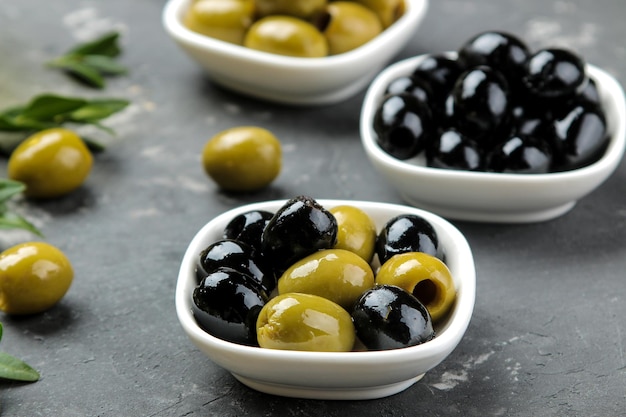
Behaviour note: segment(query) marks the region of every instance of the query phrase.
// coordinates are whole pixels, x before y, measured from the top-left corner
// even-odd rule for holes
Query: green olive
[[[196,0],[191,6],[185,15],[183,20],[183,24],[192,31],[214,38],[239,45],[243,44],[244,35],[253,21],[254,15],[254,4],[253,0]]]
[[[369,264],[358,255],[352,252],[341,249],[328,249],[316,252],[298,261],[288,268],[279,278],[277,286],[279,294],[294,292],[312,294],[326,298],[338,304],[347,310],[351,310],[354,304],[363,292],[374,286],[375,280],[373,271]]]
[[[294,293],[288,293],[274,297],[262,308],[257,320],[257,339],[260,347],[265,348],[289,350],[339,352],[352,350],[355,339],[355,330],[350,314],[336,303],[317,295]]]
[[[215,135],[205,144],[202,154],[202,163],[207,174],[222,188],[229,191],[254,191],[267,186],[277,177],[280,172],[282,164],[282,154],[280,142],[270,131],[259,127],[249,126],[243,126],[225,130]]]
[[[258,15],[262,17],[272,15],[287,15],[302,18],[308,18],[312,16],[323,9],[327,3],[327,0],[256,0],[255,2]]]
[[[328,45],[325,37],[314,25],[301,19],[289,16],[269,16],[257,20],[249,29],[244,39],[244,46],[257,50],[282,55],[300,57],[323,57],[328,55]]]
[[[354,1],[363,5],[375,12],[379,17],[384,28],[388,27],[396,21],[405,11],[405,7],[404,0],[354,0]]]
[[[421,252],[409,252],[393,256],[381,266],[376,277],[376,283],[380,285],[394,285],[402,288],[413,295],[426,306],[434,323],[442,319],[451,308],[456,298],[456,291],[451,273],[446,264],[434,256]]]
[[[329,3],[326,9],[326,13],[321,18],[328,22],[323,25],[322,32],[325,36],[328,42],[330,55],[340,54],[354,49],[366,43],[380,34],[383,29],[380,19],[372,10],[360,4],[350,1],[336,1]]]
[[[357,254],[367,262],[371,262],[374,254],[377,234],[376,226],[372,218],[364,211],[354,206],[346,205],[341,205],[328,209],[332,213],[337,221],[338,226],[337,241],[334,248],[348,250]]]

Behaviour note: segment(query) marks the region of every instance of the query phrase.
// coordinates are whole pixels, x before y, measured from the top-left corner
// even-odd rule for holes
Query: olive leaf
[[[25,185],[21,182],[0,178],[0,230],[5,229],[23,229],[39,236],[43,236],[41,232],[31,223],[21,216],[9,210],[6,203],[12,198],[25,190]]]
[[[0,378],[28,382],[36,382],[40,377],[38,372],[26,363],[14,357],[3,352],[0,352]],[[2,325],[0,322],[0,341],[2,337]]]
[[[104,75],[119,75],[127,73],[127,68],[117,62],[115,58],[121,53],[121,49],[118,44],[119,35],[116,31],[105,35],[93,41],[81,44],[73,48],[65,54],[45,63],[50,67],[62,69],[71,75],[90,86],[101,89],[105,87]]]
[[[45,93],[34,97],[27,104],[13,107],[0,111],[0,131],[11,132],[25,132],[24,138],[16,141],[14,137],[0,137],[0,152],[8,154],[28,135],[40,130],[55,127],[60,127],[68,123],[92,125],[110,134],[114,134],[113,130],[101,124],[102,120],[124,109],[131,103],[127,100],[114,98],[98,99],[89,99]],[[105,148],[92,140],[83,139],[90,149],[95,152],[101,151]]]

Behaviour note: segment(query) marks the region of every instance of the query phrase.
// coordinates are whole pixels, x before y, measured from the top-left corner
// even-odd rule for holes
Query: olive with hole
[[[419,345],[433,339],[435,335],[432,320],[427,309],[416,297],[399,287],[392,285],[379,285],[364,293],[357,303],[351,314],[358,339],[370,350],[381,350],[396,349]]]
[[[395,285],[412,294],[428,309],[433,322],[441,320],[451,308],[456,298],[456,290],[451,273],[446,264],[436,257],[420,252],[409,252],[403,254],[399,254],[392,257],[381,266],[376,277],[376,284],[381,285]]]
[[[350,314],[337,304],[325,298],[316,295],[297,293],[288,293],[274,297],[261,309],[256,325],[258,342],[260,347],[274,349],[305,351],[332,352],[343,352],[352,350],[355,339],[355,331]]]

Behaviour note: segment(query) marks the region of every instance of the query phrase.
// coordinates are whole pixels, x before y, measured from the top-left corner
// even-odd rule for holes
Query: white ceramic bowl
[[[512,174],[458,171],[426,167],[424,163],[401,161],[389,155],[378,146],[372,123],[373,117],[389,82],[398,76],[410,74],[414,67],[426,56],[417,56],[393,64],[380,73],[368,88],[361,111],[360,128],[361,138],[366,154],[375,168],[399,193],[408,203],[451,219],[485,222],[517,223],[542,221],[555,218],[571,210],[578,200],[587,195],[603,183],[614,171],[622,159],[626,142],[626,106],[623,89],[615,79],[606,72],[592,65],[587,66],[588,74],[596,81],[606,113],[610,142],[607,150],[600,160],[586,167],[565,172],[542,174]],[[456,57],[455,53],[449,53],[450,57]]]
[[[366,211],[375,221],[379,229],[391,218],[404,213],[413,213],[422,216],[433,225],[446,252],[446,262],[452,273],[457,291],[457,297],[451,313],[446,320],[435,327],[437,334],[433,340],[414,347],[384,351],[356,352],[307,352],[276,350],[246,346],[228,342],[209,335],[197,325],[191,310],[192,292],[196,285],[195,271],[200,251],[213,242],[220,239],[224,227],[235,216],[244,212],[257,209],[276,212],[286,201],[271,201],[242,206],[219,215],[204,226],[195,236],[188,247],[181,264],[176,291],[176,308],[180,323],[192,342],[215,363],[231,372],[234,377],[251,388],[267,393],[284,396],[319,399],[371,399],[392,395],[409,387],[448,356],[461,340],[470,321],[475,301],[475,270],[472,253],[464,236],[452,225],[440,217],[412,207],[382,203],[338,200],[316,200],[326,208],[342,204],[354,205]]]
[[[213,81],[237,92],[259,98],[283,103],[309,105],[331,104],[344,100],[364,89],[386,63],[404,47],[418,27],[427,10],[427,0],[405,0],[406,11],[402,17],[377,37],[361,47],[343,54],[321,58],[301,58],[282,56],[253,50],[198,34],[189,30],[180,22],[192,0],[169,0],[164,9],[162,18],[165,29],[178,45],[207,71]]]

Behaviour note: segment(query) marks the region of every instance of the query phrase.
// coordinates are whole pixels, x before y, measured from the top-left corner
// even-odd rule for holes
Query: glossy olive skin
[[[268,300],[268,296],[259,284],[250,276],[230,268],[222,267],[208,274],[194,290],[193,295],[192,311],[197,322],[205,331],[214,336],[231,342],[253,346],[257,345],[256,336],[256,320],[262,308]]]
[[[225,227],[223,233],[223,238],[235,240],[245,243],[260,251],[261,238],[263,231],[271,218],[273,217],[274,213],[262,210],[254,210],[235,216]]]
[[[428,166],[437,168],[458,170],[479,171],[483,170],[483,158],[482,151],[478,145],[468,137],[455,129],[451,128],[442,131],[427,151],[427,162]]]
[[[327,56],[329,52],[327,39],[313,24],[298,18],[289,16],[271,15],[260,19],[254,22],[247,32],[243,43],[246,47],[260,51],[286,56],[312,58]]]
[[[269,130],[255,126],[239,126],[222,131],[216,134],[207,141],[202,152],[202,161],[203,167],[208,176],[216,182],[222,189],[233,192],[247,192],[256,191],[268,186],[280,173],[282,166],[282,151],[280,142]]]
[[[362,295],[352,312],[352,316],[357,336],[362,343],[370,350],[379,350],[398,349],[418,345],[432,340],[435,335],[431,318],[425,306],[421,304],[417,298],[399,287],[391,285],[378,285]]]
[[[51,308],[61,300],[69,289],[73,281],[74,275],[74,270],[70,261],[64,253],[56,247],[47,243],[34,241],[18,244],[0,252],[0,311],[12,315],[21,315],[41,313]]]
[[[404,12],[404,0],[355,0],[355,2],[360,3],[377,14],[384,28],[391,26]]]
[[[57,198],[66,195],[80,187],[87,180],[93,165],[93,156],[81,138],[73,131],[63,128],[52,128],[40,131],[32,135],[18,145],[11,154],[8,162],[7,173],[9,178],[23,183],[27,186],[24,194],[29,197],[41,199]]]
[[[329,211],[336,219],[338,226],[337,240],[334,249],[344,249],[355,253],[369,263],[372,259],[375,252],[375,247],[377,235],[377,231],[376,226],[372,218],[364,211],[357,207],[348,205],[341,205],[330,208]]]
[[[487,157],[487,170],[495,172],[511,172],[531,174],[536,173],[545,173],[550,172],[552,165],[552,150],[548,144],[531,136],[514,136],[494,148]]]
[[[415,97],[419,101],[426,104],[430,103],[433,95],[431,90],[427,83],[423,80],[409,75],[401,76],[391,81],[387,87],[384,94],[387,95],[396,95],[404,93],[408,93]]]
[[[304,19],[311,18],[314,14],[322,12],[322,11],[329,1],[326,0],[254,0],[257,14],[262,17],[272,15],[285,15],[298,17]]]
[[[436,257],[420,252],[409,252],[393,256],[381,266],[376,276],[376,284],[381,285],[395,285],[412,294],[428,309],[433,322],[437,322],[446,316],[450,310],[456,298],[456,290],[451,273],[446,264]]]
[[[373,11],[362,5],[351,1],[333,1],[328,4],[323,15],[319,18],[322,32],[326,38],[328,43],[329,55],[335,55],[350,51],[368,42],[380,34],[383,29],[382,25],[378,17]]]
[[[445,100],[459,76],[464,69],[457,60],[438,54],[430,54],[423,59],[414,69],[412,73],[412,77],[425,83],[430,89],[432,93],[431,98],[433,113],[439,113],[443,111]]]
[[[303,293],[321,296],[338,304],[347,310],[351,309],[356,301],[364,291],[374,286],[375,279],[373,271],[369,264],[355,253],[341,249],[329,249],[316,252],[298,261],[289,267],[278,280],[277,288],[279,294],[294,293]]]
[[[275,297],[266,304],[258,316],[256,325],[258,343],[262,348],[305,351],[343,352],[352,350],[355,339],[355,330],[349,313],[334,302],[316,295],[295,293],[287,293]]]
[[[376,134],[378,145],[389,154],[401,160],[406,160],[416,155],[431,144],[433,132],[433,123],[431,111],[424,103],[419,101],[412,95],[408,93],[385,96],[374,116],[373,127]]]
[[[528,60],[526,66],[525,86],[535,95],[542,98],[553,99],[561,99],[570,97],[583,89],[586,78],[584,63],[580,57],[569,50],[557,48],[541,49],[532,55]]]
[[[252,23],[254,18],[254,0],[197,0],[192,3],[190,8],[183,17],[183,24],[192,31],[217,39],[239,45],[243,45],[243,40],[246,32]]]
[[[278,278],[292,264],[310,254],[322,249],[330,249],[335,245],[338,231],[337,221],[331,213],[314,199],[307,196],[298,196],[289,200],[276,212],[263,231],[261,243],[262,253],[266,260],[267,264],[272,265]]]
[[[227,267],[251,276],[259,283],[268,294],[275,288],[276,282],[273,273],[267,272],[269,269],[263,262],[263,258],[257,254],[253,247],[243,242],[235,240],[225,239],[214,242],[206,247],[200,254],[200,264],[205,273],[210,273],[222,267]]]
[[[439,240],[436,231],[428,221],[417,215],[411,214],[403,214],[390,219],[381,230],[377,238],[376,247],[376,251],[380,263],[383,264],[395,255],[408,252],[421,252],[442,258],[442,249],[440,249]]]

